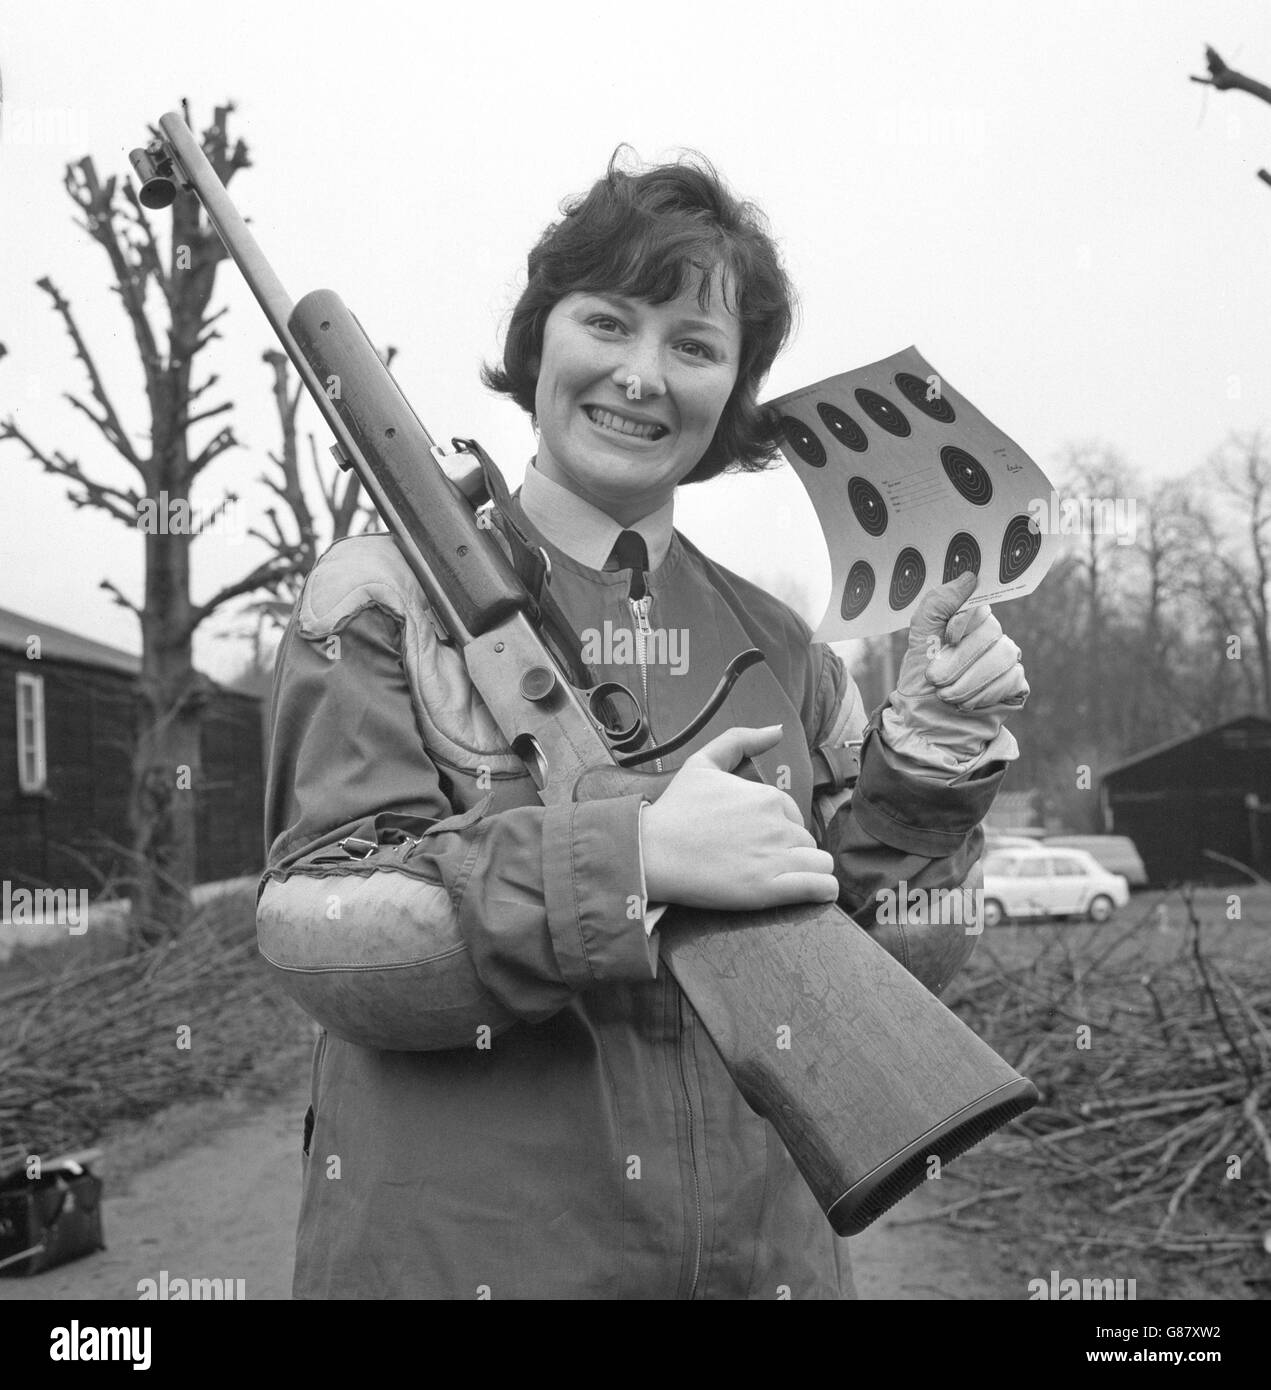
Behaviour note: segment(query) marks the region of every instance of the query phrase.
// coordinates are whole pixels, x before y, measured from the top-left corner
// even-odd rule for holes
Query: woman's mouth
[[[591,422],[599,428],[624,435],[628,437],[655,441],[661,439],[669,432],[666,426],[654,423],[641,423],[608,410],[593,406],[584,406],[583,410]]]

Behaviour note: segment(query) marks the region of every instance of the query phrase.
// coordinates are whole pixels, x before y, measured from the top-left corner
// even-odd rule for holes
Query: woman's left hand
[[[939,750],[941,766],[963,764],[975,758],[998,733],[1007,714],[1022,707],[1030,692],[1017,646],[1003,631],[987,604],[957,612],[976,587],[977,575],[968,572],[928,593],[917,610],[909,630],[909,646],[883,727],[889,744],[899,751],[931,763],[925,749]]]

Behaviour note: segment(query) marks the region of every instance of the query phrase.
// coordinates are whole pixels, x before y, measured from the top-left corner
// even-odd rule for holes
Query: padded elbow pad
[[[357,1045],[384,1050],[425,1051],[471,1046],[508,1028],[516,1018],[483,987],[455,921],[446,889],[409,875],[380,871],[369,874],[291,875],[266,882],[257,906],[258,948],[286,993],[329,1032]]]

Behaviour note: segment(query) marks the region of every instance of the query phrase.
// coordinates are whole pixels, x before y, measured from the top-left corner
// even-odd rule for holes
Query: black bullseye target
[[[905,547],[897,558],[893,571],[889,591],[889,606],[897,612],[910,605],[921,591],[925,577],[925,564],[919,551],[912,547]]]
[[[942,424],[952,424],[956,418],[952,405],[941,394],[929,397],[930,383],[911,373],[901,372],[894,377],[897,386],[909,402],[931,418]]]
[[[898,407],[882,395],[867,388],[857,388],[854,394],[859,405],[874,422],[890,433],[901,438],[909,436],[912,431],[908,420]]]
[[[785,439],[804,462],[813,467],[820,468],[826,464],[825,449],[816,435],[808,426],[793,416],[786,415],[781,417],[780,424]]]
[[[1007,583],[1016,580],[1025,572],[1036,558],[1041,548],[1041,533],[1032,529],[1030,516],[1026,513],[1014,516],[1007,525],[1003,538],[999,571],[1000,582]]]
[[[871,482],[860,476],[852,476],[848,483],[848,498],[858,521],[867,534],[880,537],[887,529],[888,517],[886,506],[881,495]]]
[[[826,401],[817,404],[817,412],[824,425],[840,443],[856,452],[865,452],[868,447],[868,439],[860,425],[842,410]]]
[[[974,537],[964,531],[953,535],[946,552],[942,582],[947,583],[968,571],[978,573],[981,563],[981,554],[979,546]]]
[[[940,458],[947,477],[963,498],[974,505],[981,506],[988,505],[993,495],[992,481],[981,463],[965,450],[955,445],[945,445],[940,452]]]
[[[859,560],[851,567],[844,588],[840,610],[843,620],[849,621],[859,617],[869,605],[875,589],[875,578],[873,569],[866,561]]]

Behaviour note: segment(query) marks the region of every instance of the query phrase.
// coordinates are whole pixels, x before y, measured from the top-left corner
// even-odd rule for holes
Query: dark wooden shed
[[[120,879],[123,864],[116,846],[126,843],[129,788],[138,714],[140,658],[34,618],[0,609],[0,877],[15,886],[97,889],[102,875]],[[258,698],[214,687],[201,735],[202,780],[192,793],[197,797],[197,882],[208,882],[258,872],[263,860],[263,789],[261,712]]]
[[[1228,856],[1271,878],[1271,719],[1250,713],[1145,750],[1112,766],[1101,778],[1100,792],[1105,832],[1129,836],[1136,842],[1152,884],[1164,885],[1185,880],[1230,883],[1238,874],[1205,855],[1206,849]]]

